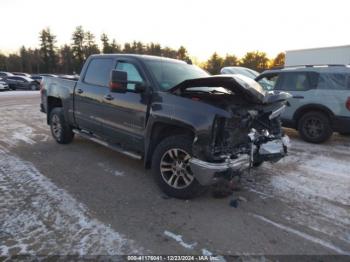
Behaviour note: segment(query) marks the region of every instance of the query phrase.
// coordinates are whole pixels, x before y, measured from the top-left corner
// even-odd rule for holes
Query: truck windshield
[[[190,79],[205,77],[209,76],[209,74],[203,70],[196,66],[178,62],[163,61],[159,60],[157,61],[146,61],[146,63],[153,74],[162,90],[168,90],[177,85],[185,80]]]

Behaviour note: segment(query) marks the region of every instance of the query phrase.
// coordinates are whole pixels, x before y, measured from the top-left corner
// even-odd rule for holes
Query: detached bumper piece
[[[215,163],[207,162],[194,158],[190,159],[190,166],[193,173],[196,178],[200,184],[204,186],[213,184],[216,180],[215,175],[222,172],[229,170],[238,171],[244,171],[250,167],[250,155],[241,155],[234,159],[228,159],[224,162],[220,163]]]

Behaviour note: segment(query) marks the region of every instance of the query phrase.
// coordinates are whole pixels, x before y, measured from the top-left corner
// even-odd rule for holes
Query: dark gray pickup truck
[[[59,144],[71,143],[75,133],[137,159],[143,159],[146,167],[151,167],[157,182],[163,191],[170,196],[181,198],[191,198],[208,186],[223,181],[230,181],[232,177],[248,169],[259,165],[265,161],[276,162],[287,154],[288,137],[283,135],[280,122],[280,116],[286,105],[286,100],[291,95],[283,92],[278,93],[264,91],[257,82],[240,75],[212,76],[197,67],[178,60],[150,56],[118,54],[114,55],[93,55],[86,61],[78,81],[74,81],[57,78],[44,78],[41,91],[42,97],[41,110],[47,114],[47,122],[51,127],[52,135]]]

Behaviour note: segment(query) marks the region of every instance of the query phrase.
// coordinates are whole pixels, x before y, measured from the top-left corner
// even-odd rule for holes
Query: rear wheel
[[[204,187],[200,185],[192,173],[189,163],[191,157],[192,151],[191,149],[192,141],[190,137],[182,135],[178,135],[163,139],[158,145],[153,153],[152,162],[152,172],[157,183],[163,192],[172,197],[184,199],[189,199],[194,197],[203,191]]]
[[[49,118],[51,130],[52,135],[57,142],[61,144],[66,144],[70,143],[73,139],[74,138],[74,134],[71,127],[68,124],[64,118],[63,109],[61,108],[53,108],[50,114],[50,118]]]
[[[302,139],[308,142],[315,143],[321,143],[327,141],[331,136],[333,131],[332,130],[329,117],[321,112],[312,111],[305,114],[300,118],[298,125],[298,130]]]

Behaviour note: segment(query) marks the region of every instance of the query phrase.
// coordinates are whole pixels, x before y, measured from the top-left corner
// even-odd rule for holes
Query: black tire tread
[[[321,112],[317,111],[311,111],[306,113],[302,116],[298,122],[298,130],[300,135],[303,140],[312,143],[322,143],[326,141],[332,136],[333,130],[332,130],[330,121],[329,117],[325,114]],[[305,120],[311,116],[316,117],[320,119],[322,121],[325,128],[323,132],[319,137],[315,138],[311,138],[306,134],[303,132],[303,128],[302,127],[304,123]]]
[[[62,144],[67,144],[71,143],[74,137],[74,133],[72,130],[72,129],[64,118],[63,109],[59,107],[58,107],[51,109],[49,120],[50,118],[50,128],[51,126],[51,120],[54,114],[57,114],[59,117],[62,127],[62,133],[60,138],[56,138],[53,133],[51,128],[52,135],[55,139],[57,143]]]

